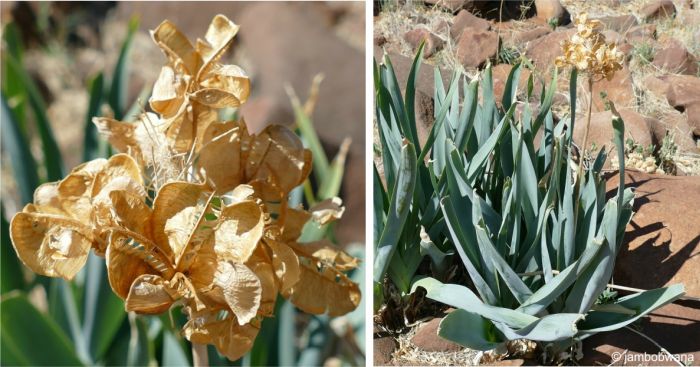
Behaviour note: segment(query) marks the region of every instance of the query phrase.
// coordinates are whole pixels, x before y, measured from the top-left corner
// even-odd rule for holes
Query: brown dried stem
[[[207,367],[209,366],[207,350],[207,344],[192,343],[192,347],[193,363],[194,367]]]

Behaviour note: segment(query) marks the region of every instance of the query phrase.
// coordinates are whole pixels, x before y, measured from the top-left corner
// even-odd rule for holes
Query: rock
[[[422,350],[432,352],[456,352],[465,349],[461,345],[445,340],[438,336],[437,331],[442,318],[436,318],[419,326],[415,334],[411,340],[416,347]]]
[[[529,43],[526,49],[526,56],[531,59],[537,68],[544,72],[553,66],[554,61],[556,57],[562,55],[562,51],[561,44],[564,40],[568,39],[575,33],[575,29],[557,29],[557,30],[534,40]]]
[[[679,15],[679,20],[680,24],[700,24],[700,9],[684,9]]]
[[[404,40],[410,44],[413,48],[414,52],[416,52],[420,44],[425,40],[424,53],[424,58],[428,58],[441,49],[444,44],[444,40],[427,29],[425,28],[416,28],[404,34]]]
[[[608,43],[616,43],[618,46],[624,43],[627,43],[627,40],[621,34],[614,30],[604,30],[602,33]]]
[[[529,365],[525,360],[521,359],[504,359],[506,360],[501,360],[499,361],[493,362],[492,366],[522,366]],[[533,364],[536,365],[538,364]]]
[[[632,77],[627,66],[623,66],[623,69],[617,71],[611,80],[604,79],[593,83],[593,111],[605,111],[605,102],[601,97],[601,93],[605,93],[607,100],[613,102],[618,109],[625,107],[629,107],[634,104],[635,99],[632,82]],[[586,83],[586,90],[588,88]]]
[[[700,78],[688,75],[664,75],[659,77],[649,76],[645,78],[644,83],[648,90],[655,95],[661,98],[665,98],[670,105],[683,112],[686,117],[685,123],[675,124],[668,130],[675,131],[677,135],[683,136],[692,134],[700,136]],[[679,146],[687,147],[689,149],[693,150],[695,143],[686,142],[679,142]],[[687,138],[680,138],[684,140]]]
[[[700,78],[687,75],[665,75],[657,78],[667,83],[668,87],[666,95],[668,101],[671,106],[684,109],[688,105],[699,100],[700,100]]]
[[[450,28],[450,23],[445,20],[441,20],[435,24],[433,28],[433,32],[437,34],[446,34],[448,29]]]
[[[626,230],[624,241],[617,259],[614,276],[616,284],[643,289],[653,289],[683,282],[687,296],[700,297],[700,279],[697,275],[700,268],[700,227],[697,220],[700,216],[700,176],[687,176],[683,177],[650,175],[634,171],[626,172],[626,186],[635,188],[634,215]],[[617,187],[618,175],[614,175],[607,183],[609,195]],[[656,340],[666,347],[678,346],[675,343],[664,344],[661,340]],[[682,339],[675,335],[676,340]],[[700,347],[696,342],[695,348]]]
[[[692,130],[692,133],[696,136],[700,136],[700,100],[692,102],[686,105],[684,113],[687,118],[687,122],[689,126]]]
[[[656,0],[649,3],[643,7],[640,11],[640,16],[643,20],[648,21],[653,20],[673,17],[676,13],[676,9],[674,4],[672,0]]]
[[[665,99],[670,89],[669,83],[653,75],[649,75],[643,79],[644,85],[646,89],[646,92],[650,92],[656,96]]]
[[[535,0],[536,16],[538,19],[546,23],[552,19],[556,19],[559,25],[563,25],[569,22],[570,18],[568,11],[564,8],[559,0]]]
[[[450,30],[451,37],[454,39],[458,39],[466,28],[471,28],[475,31],[488,31],[492,25],[488,21],[478,17],[466,10],[461,10],[455,17],[452,26]]]
[[[493,67],[492,71],[494,90],[494,94],[499,105],[502,99],[507,79],[514,65],[504,64],[500,64]],[[521,67],[521,71],[518,83],[518,94],[526,95],[527,89],[527,83],[528,79],[531,74],[530,70],[524,67]],[[533,80],[533,96],[539,100],[539,91],[541,90],[542,84],[540,79],[535,77]]]
[[[373,38],[373,44],[376,46],[383,46],[387,41],[386,37],[382,35],[378,35]]]
[[[675,362],[668,359],[667,355],[661,353],[658,347],[644,337],[628,329],[619,329],[614,331],[595,334],[583,341],[583,358],[577,364],[593,366],[607,365],[618,366],[678,366]],[[700,310],[691,303],[676,302],[662,307],[642,319],[638,324],[641,332],[646,335],[673,354],[678,354],[689,365],[696,364],[700,357],[696,334],[697,322],[700,318]],[[642,269],[648,269],[650,264],[644,264]],[[613,361],[613,356],[618,357],[618,361]],[[694,362],[689,361],[692,357]]]
[[[629,43],[633,44],[648,43],[653,42],[656,38],[656,24],[643,24],[641,25],[635,26],[629,29],[625,34]]]
[[[511,38],[513,44],[523,44],[532,41],[548,34],[552,31],[550,27],[544,26],[540,26],[529,30],[519,31],[514,31]]]
[[[346,214],[337,227],[340,244],[364,240],[364,215],[365,207],[364,186],[358,188],[357,182],[364,182],[364,148],[365,94],[365,54],[339,38],[322,17],[318,16],[313,4],[297,3],[252,3],[234,18],[243,31],[236,40],[238,47],[245,48],[247,59],[254,60],[246,70],[250,74],[254,84],[250,101],[259,97],[269,98],[263,105],[267,104],[268,112],[258,114],[269,118],[258,120],[250,119],[247,113],[248,103],[240,111],[253,131],[258,131],[270,123],[292,123],[294,116],[284,86],[288,82],[302,98],[306,96],[314,76],[322,72],[325,76],[313,116],[314,122],[321,141],[331,155],[335,154],[345,137],[351,137],[353,142],[346,162],[346,170],[340,195],[346,208]],[[201,29],[194,34],[202,34]]]
[[[489,60],[496,56],[498,49],[498,44],[499,38],[497,33],[489,31],[476,31],[470,28],[464,30],[459,38],[456,54],[458,59],[463,66],[467,68],[473,68],[481,66]]]
[[[618,32],[623,33],[629,30],[633,27],[638,25],[637,19],[634,15],[628,14],[629,15],[612,16],[608,16],[597,18],[603,25],[604,29],[611,30]]]
[[[635,142],[645,147],[650,145],[656,143],[655,139],[652,133],[654,120],[639,114],[630,109],[618,109],[625,123],[625,139],[629,138],[633,138]],[[598,149],[604,146],[609,147],[613,146],[613,137],[612,114],[609,110],[602,112],[594,112],[591,116],[591,121],[588,133],[588,140],[585,148],[590,150],[591,144],[595,144]],[[574,140],[579,146],[583,144],[586,121],[586,115],[577,115],[576,122],[574,128]],[[610,165],[610,157],[606,163],[606,167]],[[611,152],[611,157],[616,156],[616,152]]]
[[[464,8],[465,4],[470,2],[470,0],[424,0],[426,4],[439,7],[452,13],[455,13],[461,9]]]
[[[376,338],[373,340],[374,360],[374,366],[382,366],[391,365],[392,360],[392,356],[398,346],[398,344],[394,338],[390,337],[382,337],[380,338]]]
[[[695,56],[688,51],[680,42],[674,39],[671,39],[665,48],[657,52],[655,56],[654,55],[653,65],[661,69],[674,73],[692,75],[696,75],[698,71],[698,61]]]
[[[652,132],[659,147],[667,134],[672,134],[673,136],[674,142],[682,152],[697,152],[698,149],[693,138],[693,128],[690,127],[688,123],[688,116],[672,109],[669,113],[667,113],[658,120],[655,119],[654,123],[652,126]]]

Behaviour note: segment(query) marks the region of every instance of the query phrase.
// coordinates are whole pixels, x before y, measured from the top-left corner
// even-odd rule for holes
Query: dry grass
[[[397,339],[399,346],[392,357],[393,365],[435,366],[475,365],[480,363],[483,352],[473,350],[466,348],[460,351],[448,352],[431,352],[419,349],[412,343],[412,339],[416,332],[417,326],[407,333],[401,334]]]

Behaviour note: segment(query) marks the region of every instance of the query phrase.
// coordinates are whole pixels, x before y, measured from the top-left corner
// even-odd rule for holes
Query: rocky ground
[[[39,85],[47,101],[49,116],[67,168],[80,163],[82,153],[83,129],[88,98],[86,87],[87,79],[104,69],[109,80],[127,30],[127,23],[133,15],[140,19],[140,28],[133,40],[129,88],[130,101],[135,101],[145,88],[151,88],[165,57],[152,41],[148,32],[165,19],[172,20],[191,40],[203,36],[213,16],[221,12],[241,26],[233,47],[224,58],[245,68],[252,81],[252,96],[241,111],[251,130],[257,131],[270,123],[290,124],[295,119],[284,86],[289,83],[302,99],[306,99],[313,77],[321,72],[324,76],[313,119],[318,133],[330,157],[334,156],[345,136],[352,139],[341,196],[345,201],[346,213],[337,230],[341,243],[364,242],[365,212],[364,174],[365,68],[365,4],[360,2],[333,3],[329,2],[307,3],[186,2],[60,3],[36,3],[2,2],[2,24],[13,20],[19,24],[26,47],[24,65]],[[7,163],[3,165],[3,198],[12,196],[15,191]],[[4,200],[10,215],[19,208]],[[40,156],[37,137],[36,154]]]
[[[697,274],[700,269],[700,140],[700,51],[700,3],[689,1],[651,0],[622,0],[576,1],[571,0],[513,1],[428,0],[391,2],[374,7],[374,55],[379,62],[384,53],[391,58],[401,84],[405,82],[414,52],[422,40],[426,40],[425,63],[440,68],[445,82],[454,69],[470,79],[476,78],[487,64],[492,64],[496,94],[502,94],[506,78],[514,63],[523,60],[530,70],[522,73],[519,90],[523,90],[529,73],[535,73],[535,80],[548,82],[554,59],[560,54],[560,43],[574,32],[570,20],[583,10],[604,24],[606,40],[616,42],[626,56],[623,69],[611,80],[595,84],[592,93],[580,83],[577,115],[583,113],[593,103],[592,127],[589,139],[598,147],[611,145],[610,112],[605,110],[601,92],[617,106],[625,122],[628,148],[625,158],[628,170],[627,184],[636,187],[635,214],[626,234],[623,249],[617,260],[614,283],[630,287],[648,289],[683,282],[688,296],[700,298],[700,283]],[[655,342],[629,329],[594,336],[584,341],[582,365],[625,364],[625,359],[644,354],[657,355],[662,346],[672,353],[692,354],[696,366],[700,361],[700,351],[696,336],[700,328],[700,302],[680,301],[658,310],[634,327]],[[439,317],[412,328],[409,333],[397,336],[375,335],[375,365],[421,365],[470,364],[482,356],[438,338],[435,333]],[[416,115],[420,117],[419,137],[425,139],[432,123],[433,70],[425,66],[418,77]],[[560,73],[553,110],[559,119],[569,113],[568,72]],[[527,359],[510,359],[497,364],[520,365],[535,362]],[[611,358],[616,353],[627,356],[614,363]],[[575,140],[580,142],[583,132],[577,129],[574,133]],[[613,177],[608,187],[618,185]],[[661,363],[651,361],[640,364],[652,365]]]

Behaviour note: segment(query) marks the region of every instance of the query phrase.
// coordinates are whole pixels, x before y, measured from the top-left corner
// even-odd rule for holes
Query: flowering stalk
[[[577,174],[579,186],[583,184],[584,175],[585,153],[587,146],[592,112],[593,96],[593,86],[595,81],[604,79],[611,80],[616,71],[622,69],[623,54],[617,50],[617,45],[613,43],[607,43],[605,37],[600,30],[602,25],[600,21],[588,19],[588,15],[584,12],[578,15],[575,19],[577,31],[569,40],[565,40],[562,45],[563,55],[556,58],[555,63],[557,67],[573,66],[578,70],[587,74],[588,78],[588,90],[591,94],[588,106],[587,119],[584,131],[583,143],[580,147],[580,159]],[[577,111],[571,111],[573,115]]]

